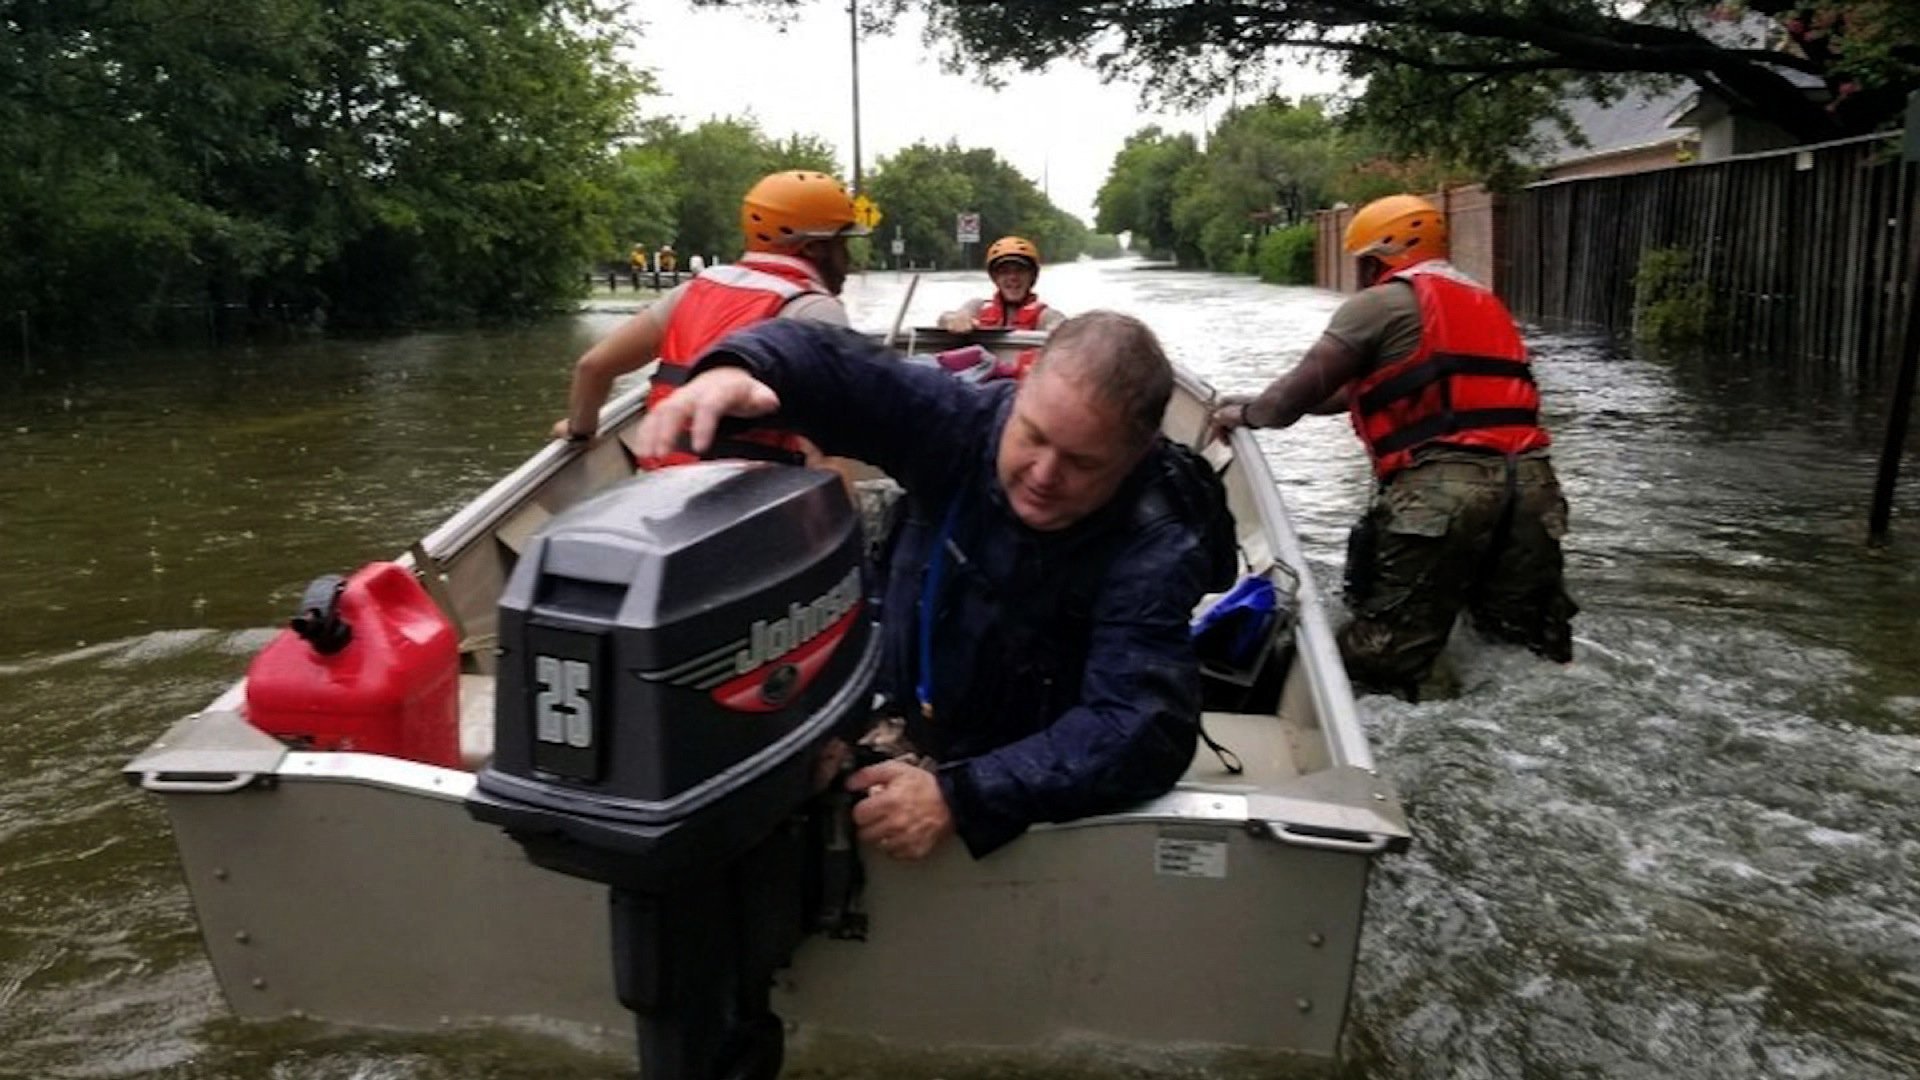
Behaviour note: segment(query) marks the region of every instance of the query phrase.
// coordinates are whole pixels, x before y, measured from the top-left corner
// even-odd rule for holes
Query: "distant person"
[[[663,244],[656,254],[656,266],[659,273],[668,275],[674,284],[677,284],[677,257],[670,244]]]
[[[1345,234],[1345,249],[1357,257],[1361,291],[1341,304],[1323,334],[1294,368],[1253,398],[1232,400],[1214,411],[1214,429],[1288,427],[1309,412],[1347,411],[1373,463],[1378,484],[1369,509],[1349,539],[1346,586],[1353,617],[1338,636],[1349,672],[1357,682],[1417,698],[1463,608],[1479,631],[1492,639],[1517,643],[1559,663],[1571,660],[1571,619],[1579,608],[1564,590],[1561,540],[1567,528],[1567,506],[1552,466],[1527,352],[1511,314],[1492,292],[1449,263],[1445,216],[1427,201],[1404,193],[1373,201],[1356,213]]]
[[[906,488],[905,513],[885,563],[879,710],[894,758],[854,772],[846,786],[866,794],[853,811],[860,840],[899,860],[923,859],[956,834],[976,858],[1004,846],[1034,824],[1120,810],[1168,790],[1188,768],[1196,748],[1202,682],[1188,623],[1203,593],[1231,585],[1237,558],[1223,490],[1204,459],[1160,436],[1160,423],[1174,386],[1174,372],[1152,331],[1131,316],[1094,311],[1071,320],[1052,336],[1040,364],[1026,381],[975,389],[916,365],[849,331],[795,322],[763,323],[730,337],[703,361],[684,390],[644,417],[637,438],[644,453],[711,437],[721,417],[786,419],[829,451],[877,464]]]
[[[995,290],[991,297],[972,301],[939,317],[938,325],[949,332],[962,333],[985,329],[1006,329],[1050,331],[1066,320],[1065,314],[1044,304],[1033,291],[1041,266],[1039,251],[1031,242],[1018,236],[1006,236],[994,242],[987,250],[986,268]]]
[[[689,272],[696,275],[705,269],[707,264],[703,256],[697,253],[689,258],[688,262]]]
[[[632,246],[629,255],[629,274],[631,283],[637,291],[639,287],[641,276],[647,273],[649,264],[647,248],[642,244],[637,243]]]
[[[579,442],[596,435],[599,412],[616,378],[658,359],[648,398],[648,409],[655,408],[686,380],[688,366],[712,344],[736,329],[767,319],[804,319],[844,326],[849,322],[839,296],[850,264],[846,238],[868,232],[855,221],[853,201],[839,180],[818,172],[792,170],[773,173],[757,183],[742,200],[741,223],[746,252],[735,264],[708,267],[688,282],[671,290],[586,351],[576,363],[569,394],[569,415],[552,425],[553,438]],[[807,456],[808,443],[774,426],[733,433],[717,441],[705,456],[754,458],[796,462]],[[685,449],[642,464],[652,467],[698,459]]]

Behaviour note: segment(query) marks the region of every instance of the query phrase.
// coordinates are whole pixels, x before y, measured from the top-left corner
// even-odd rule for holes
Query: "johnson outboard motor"
[[[621,1001],[636,1013],[642,1073],[648,1080],[771,1079],[780,1068],[783,1034],[769,1004],[771,981],[808,928],[820,844],[810,833],[810,811],[819,803],[818,752],[828,739],[863,725],[880,648],[863,598],[861,530],[839,477],[829,472],[747,462],[714,462],[647,473],[565,511],[536,535],[514,569],[501,600],[495,751],[467,805],[474,818],[503,826],[542,867],[611,885],[615,977]]]

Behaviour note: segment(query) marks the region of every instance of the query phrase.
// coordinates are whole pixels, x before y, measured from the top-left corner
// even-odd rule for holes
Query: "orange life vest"
[[[1419,263],[1389,276],[1412,285],[1420,308],[1421,340],[1414,352],[1365,376],[1350,390],[1350,415],[1358,436],[1366,446],[1379,479],[1385,480],[1412,463],[1416,450],[1435,444],[1510,454],[1543,448],[1551,443],[1538,418],[1539,399],[1524,346],[1510,313],[1495,295],[1441,259]]]
[[[807,294],[831,295],[808,263],[795,257],[765,253],[749,253],[733,264],[706,268],[690,281],[669,318],[645,405],[651,410],[688,380],[693,362],[734,330],[777,316],[786,305]],[[758,426],[718,435],[706,458],[746,458],[797,463],[803,458],[800,437],[778,426]],[[641,462],[646,469],[682,464],[702,459],[683,444],[683,448],[662,458]]]
[[[996,290],[994,296],[982,303],[976,313],[975,322],[980,329],[993,329],[1038,330],[1042,318],[1048,309],[1045,304],[1039,301],[1036,294],[1030,292],[1021,304],[1013,310],[1010,324],[1005,301]],[[1030,348],[1015,354],[1008,372],[1014,379],[1024,379],[1040,355],[1040,349]]]
[[[995,329],[1038,330],[1041,319],[1047,309],[1045,304],[1039,301],[1036,294],[1030,293],[1022,303],[1012,311],[1010,321],[1004,299],[996,291],[995,295],[981,304],[974,317],[977,326],[983,329]]]

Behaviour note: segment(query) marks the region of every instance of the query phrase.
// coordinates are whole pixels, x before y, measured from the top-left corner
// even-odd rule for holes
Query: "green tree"
[[[1038,68],[1063,57],[1089,57],[1102,74],[1139,80],[1161,95],[1177,100],[1209,97],[1229,82],[1279,75],[1285,53],[1303,50],[1339,57],[1349,75],[1367,82],[1361,108],[1396,147],[1468,161],[1490,172],[1510,171],[1515,151],[1527,148],[1542,117],[1563,117],[1557,105],[1571,97],[1610,97],[1630,78],[1686,79],[1730,102],[1736,112],[1765,118],[1805,142],[1897,127],[1907,92],[1920,87],[1920,5],[1910,0],[1333,0],[1248,0],[1238,3],[1171,3],[1155,0],[877,0],[875,20],[881,23],[911,8],[926,10],[928,42],[944,50],[949,64],[985,75]],[[773,8],[790,7],[795,0],[697,0]],[[1808,95],[1789,73],[1812,77],[1825,93]],[[1751,13],[1769,32],[1750,34],[1739,20]]]
[[[677,213],[681,195],[681,181],[674,158],[668,144],[676,131],[669,122],[655,121],[646,125],[638,139],[618,149],[607,199],[609,211],[599,219],[605,226],[596,238],[594,251],[602,261],[625,265],[628,252],[635,243],[645,243],[650,250],[663,240],[679,234]]]
[[[1294,225],[1325,205],[1336,176],[1354,165],[1355,152],[1348,139],[1338,131],[1319,100],[1307,99],[1297,105],[1278,97],[1227,112],[1210,138],[1206,152],[1209,180],[1233,205],[1266,212],[1276,225]]]
[[[660,143],[673,159],[676,178],[675,232],[661,237],[640,237],[652,246],[669,241],[686,256],[696,252],[736,258],[743,246],[740,228],[740,203],[750,188],[766,174],[783,169],[805,169],[837,175],[836,155],[831,145],[816,137],[797,136],[781,141],[766,136],[753,119],[728,118],[707,121],[689,130],[665,136]]]
[[[1087,235],[1084,223],[1053,206],[1031,181],[988,149],[964,149],[951,141],[943,147],[917,143],[879,161],[867,179],[867,193],[883,209],[882,236],[891,239],[896,230],[905,243],[906,257],[917,264],[953,268],[965,265],[955,235],[955,215],[966,211],[980,214],[983,245],[1002,235],[1022,235],[1037,244],[1046,262],[1072,261],[1086,248]],[[967,261],[980,259],[983,248],[976,246],[966,256]]]
[[[1115,158],[1100,197],[1102,227],[1134,230],[1144,248],[1174,254],[1180,263],[1221,271],[1258,273],[1270,281],[1295,281],[1303,263],[1311,273],[1312,227],[1300,231],[1314,212],[1342,201],[1358,204],[1392,191],[1432,191],[1459,177],[1426,159],[1395,159],[1365,133],[1344,130],[1317,99],[1293,103],[1278,97],[1228,111],[1209,134],[1205,151],[1151,127],[1135,134]],[[1287,233],[1286,240],[1270,244],[1274,230]]]
[[[1245,270],[1254,243],[1268,228],[1300,223],[1313,211],[1329,204],[1336,180],[1356,166],[1357,146],[1337,129],[1319,101],[1308,100],[1296,105],[1279,97],[1229,111],[1209,135],[1206,149],[1178,175],[1173,213],[1177,253],[1197,253],[1197,263],[1216,270]]]
[[[1176,253],[1180,238],[1174,211],[1179,179],[1186,168],[1200,158],[1193,136],[1184,134],[1170,135],[1153,125],[1129,135],[1096,196],[1096,229],[1110,233],[1131,232],[1133,248],[1152,254]],[[1189,256],[1197,254],[1197,248],[1188,242]]]
[[[868,195],[883,209],[882,236],[899,236],[904,242],[905,258],[917,265],[951,267],[959,265],[959,247],[955,239],[955,214],[973,210],[978,201],[973,180],[950,160],[959,152],[953,143],[943,149],[918,142],[879,160],[865,178]]]
[[[571,295],[606,203],[612,143],[647,84],[614,57],[614,10],[591,0],[264,0],[243,6],[202,0],[12,0],[0,14],[0,239],[10,253],[0,273],[0,313],[23,312],[41,340],[142,333],[181,305],[324,312],[331,322],[376,324],[477,313],[511,314],[550,306]]]

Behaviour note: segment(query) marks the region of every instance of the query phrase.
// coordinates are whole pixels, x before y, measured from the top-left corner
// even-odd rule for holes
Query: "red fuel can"
[[[249,665],[245,708],[251,724],[299,749],[375,753],[460,769],[458,713],[458,644],[455,630],[406,567],[390,562],[370,563],[344,581],[336,575],[319,579],[309,586],[300,612]]]

